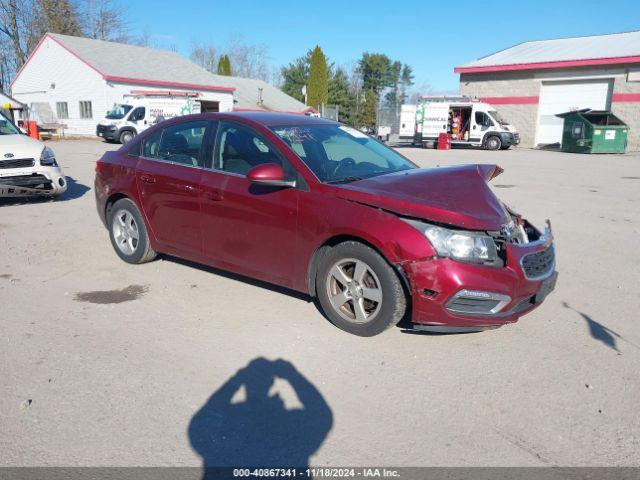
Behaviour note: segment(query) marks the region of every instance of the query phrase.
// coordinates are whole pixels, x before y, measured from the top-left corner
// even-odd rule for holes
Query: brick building
[[[496,106],[502,115],[521,132],[521,146],[530,147],[560,143],[562,134],[562,120],[554,114],[585,108],[597,110],[611,110],[630,126],[628,151],[640,151],[640,31],[605,35],[526,42],[458,67],[454,71],[460,74],[460,94],[479,98]]]

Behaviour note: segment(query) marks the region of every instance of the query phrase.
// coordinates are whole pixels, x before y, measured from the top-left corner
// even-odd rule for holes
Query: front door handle
[[[141,180],[147,183],[154,183],[156,182],[156,178],[154,176],[146,174],[142,174],[139,176],[140,180]]]
[[[209,200],[215,201],[219,201],[223,200],[223,195],[221,192],[217,191],[212,191],[208,190],[203,192],[203,197]]]

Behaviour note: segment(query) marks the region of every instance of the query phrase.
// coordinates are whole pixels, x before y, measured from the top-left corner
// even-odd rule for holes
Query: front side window
[[[138,107],[131,113],[128,120],[133,122],[143,120],[145,117],[145,107]]]
[[[159,130],[145,138],[142,143],[142,156],[148,158],[158,158],[158,153],[162,134],[162,130]]]
[[[475,123],[481,126],[488,127],[494,126],[492,121],[486,113],[482,112],[475,112]]]
[[[68,103],[66,102],[56,102],[56,108],[57,118],[60,119],[67,119],[69,118],[68,113]]]
[[[218,130],[214,160],[214,169],[245,176],[254,166],[266,163],[277,163],[287,169],[281,158],[274,149],[259,133],[248,127],[233,123],[223,122]]]
[[[91,101],[80,101],[79,103],[80,117],[82,119],[89,119],[93,118],[92,113],[92,105]]]
[[[192,166],[197,166],[199,163],[201,149],[207,124],[206,120],[197,122],[189,122],[173,125],[164,129],[159,147],[159,158],[165,160],[175,163]]]
[[[351,181],[386,174],[418,167],[394,151],[359,131],[343,125],[305,125],[303,126],[275,126],[271,128],[300,158],[313,172],[320,181],[334,183]]]

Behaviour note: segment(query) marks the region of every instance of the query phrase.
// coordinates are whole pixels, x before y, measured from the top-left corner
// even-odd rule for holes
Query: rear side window
[[[202,146],[207,123],[205,120],[198,122],[190,122],[173,125],[164,129],[159,148],[159,158],[175,163],[192,166],[199,166],[200,153]]]
[[[147,137],[142,143],[142,156],[148,158],[158,158],[159,147],[162,134],[162,130],[159,130]]]

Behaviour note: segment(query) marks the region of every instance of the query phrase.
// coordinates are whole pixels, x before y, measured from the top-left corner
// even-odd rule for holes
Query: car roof
[[[207,113],[190,116],[192,118],[196,118],[200,117],[205,118],[245,119],[265,126],[290,125],[309,125],[313,124],[338,125],[339,123],[335,121],[323,118],[291,113],[268,112],[260,111],[239,111],[241,112]]]

